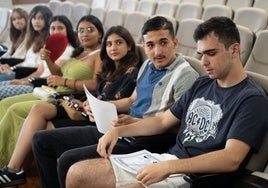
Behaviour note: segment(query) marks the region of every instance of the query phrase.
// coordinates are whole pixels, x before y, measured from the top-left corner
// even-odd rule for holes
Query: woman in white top
[[[25,56],[25,60],[15,66],[19,66],[32,67],[36,67],[41,68],[35,72],[32,76],[37,77],[39,77],[43,71],[43,67],[38,65],[42,65],[42,62],[39,57],[39,53],[40,49],[44,46],[45,40],[49,34],[49,22],[52,16],[52,12],[51,11],[48,7],[44,6],[40,5],[42,6],[36,6],[31,10],[28,25],[26,37],[26,46],[27,52]],[[1,66],[2,72],[2,74],[6,74],[8,75],[12,74],[16,74],[10,69],[10,65],[5,64]],[[3,83],[0,84],[2,85],[10,84],[8,81]],[[12,83],[12,84],[16,84],[17,83]]]
[[[12,10],[12,13],[10,19],[10,27],[9,36],[11,43],[10,47],[9,45],[8,47],[8,51],[0,57],[5,58],[5,62],[0,60],[0,63],[5,63],[10,60],[11,62],[11,58],[15,58],[24,59],[27,51],[26,48],[26,37],[28,18],[28,14],[24,9],[20,8],[16,8]],[[0,81],[6,80],[10,80],[15,78],[15,75],[13,74],[6,75],[5,73],[0,73]],[[1,65],[3,64],[0,64],[0,72],[2,72]]]

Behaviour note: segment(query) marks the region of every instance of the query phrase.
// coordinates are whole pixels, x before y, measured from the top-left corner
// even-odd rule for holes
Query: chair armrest
[[[236,180],[234,186],[236,188],[267,188],[268,186],[268,180],[261,177],[250,174],[251,175],[247,175]]]
[[[32,84],[34,88],[37,87],[41,87],[43,85],[47,85],[47,81],[46,78],[36,78],[32,77],[34,78],[29,78],[28,81]]]
[[[211,187],[224,188],[231,187],[235,188],[233,186],[236,181],[237,180],[243,177],[248,175],[251,172],[247,170],[246,170],[242,172],[225,173],[199,174],[187,174],[183,177],[185,181],[186,181],[191,184],[191,188],[204,188]]]
[[[37,70],[37,68],[33,67],[24,67],[20,66],[20,67],[13,66],[12,68],[11,66],[11,70],[15,72],[15,77],[16,79],[20,79],[28,76]]]
[[[23,62],[24,60],[25,59],[15,58],[2,58],[1,56],[0,61],[2,64],[7,64],[11,67],[17,65],[19,63]]]
[[[1,56],[7,52],[8,50],[8,48],[4,45],[0,44],[0,56]]]

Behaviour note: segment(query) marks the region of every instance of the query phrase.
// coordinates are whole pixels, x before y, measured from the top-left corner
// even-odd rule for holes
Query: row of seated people
[[[238,30],[232,30],[235,37],[229,36],[236,41],[232,41],[230,45],[226,32],[223,41],[218,38],[221,34],[222,31],[227,29],[227,26],[235,29],[235,25],[231,20],[224,18],[214,18],[209,25],[214,24],[214,30],[218,30],[219,36],[214,34],[208,36],[208,38],[201,33],[195,32],[195,40],[199,40],[199,53],[203,55],[202,63],[195,59],[193,59],[199,63],[193,65],[190,57],[185,57],[186,60],[189,61],[190,65],[183,59],[181,55],[175,55],[174,50],[178,42],[175,36],[172,23],[161,17],[153,17],[144,24],[145,29],[142,30],[144,39],[146,44],[145,49],[150,60],[143,62],[140,70],[145,74],[140,74],[139,80],[133,95],[131,95],[132,99],[130,102],[126,101],[128,108],[133,104],[129,114],[134,116],[133,122],[143,122],[139,119],[145,116],[153,116],[156,114],[164,112],[174,102],[182,95],[184,96],[183,99],[193,95],[188,92],[187,96],[182,94],[188,89],[199,75],[204,75],[204,69],[199,69],[201,64],[205,67],[210,63],[211,68],[207,69],[209,75],[214,76],[212,69],[214,66],[215,72],[222,72],[223,69],[228,71],[223,74],[230,74],[236,76],[230,76],[228,82],[221,82],[225,79],[220,78],[222,77],[217,78],[218,84],[207,77],[200,79],[194,87],[191,89],[196,91],[192,93],[199,93],[197,99],[196,97],[197,102],[193,101],[186,101],[182,102],[190,105],[189,108],[192,108],[191,112],[196,113],[197,116],[205,118],[209,121],[212,119],[213,125],[217,126],[221,118],[219,117],[213,118],[208,114],[204,113],[210,105],[212,111],[216,110],[217,114],[222,115],[223,118],[228,117],[225,113],[229,113],[235,106],[227,101],[231,100],[230,98],[235,101],[244,101],[240,98],[241,97],[247,100],[248,95],[245,95],[244,91],[251,92],[254,90],[254,96],[258,91],[251,84],[255,85],[250,79],[246,79],[246,75],[239,57],[240,53],[238,41],[239,35]],[[47,124],[47,121],[53,119],[54,117],[58,117],[57,114],[62,107],[47,103],[43,104],[40,100],[35,99],[32,95],[29,95],[34,102],[22,100],[22,96],[8,98],[1,101],[0,103],[1,115],[4,114],[1,119],[0,126],[1,130],[0,133],[1,145],[0,149],[2,149],[0,158],[2,163],[1,165],[8,165],[8,167],[4,167],[0,172],[1,187],[7,187],[25,183],[25,174],[22,168],[25,167],[28,155],[27,155],[31,150],[32,138],[35,133],[34,140],[34,154],[40,171],[43,185],[47,187],[59,187],[60,185],[65,188],[65,181],[67,187],[71,186],[70,182],[72,178],[76,178],[74,169],[73,167],[69,179],[67,176],[67,181],[64,180],[67,174],[66,168],[62,173],[57,175],[56,164],[58,160],[59,165],[59,169],[63,168],[70,167],[70,161],[65,162],[67,155],[61,155],[62,151],[57,152],[49,147],[57,147],[61,150],[65,150],[65,147],[58,146],[65,143],[79,146],[70,146],[71,148],[76,147],[80,147],[78,143],[87,142],[86,146],[89,144],[88,140],[92,141],[93,146],[90,151],[87,147],[86,150],[86,159],[90,154],[96,155],[96,146],[98,138],[103,135],[98,133],[95,136],[86,136],[86,130],[89,129],[95,132],[96,128],[97,127],[91,126],[73,128],[72,131],[68,131],[69,136],[65,139],[61,139],[61,136],[56,136],[57,141],[56,141],[50,137],[45,136],[47,133],[50,134],[67,130],[62,128],[62,126],[67,126],[67,123],[53,121],[53,127],[51,124]],[[247,144],[242,144],[241,142],[249,143],[250,147],[254,147],[259,148],[254,143],[257,139],[261,144],[261,137],[263,137],[263,131],[258,131],[261,136],[256,136],[254,137],[253,130],[263,129],[263,125],[267,125],[267,118],[266,114],[267,108],[267,98],[263,97],[263,102],[260,102],[258,107],[261,108],[261,106],[266,107],[266,112],[265,109],[258,112],[253,108],[249,107],[243,111],[236,112],[242,114],[238,116],[234,115],[231,121],[232,127],[238,129],[235,131],[227,131],[230,133],[227,135],[236,139],[228,139],[227,149],[222,149],[226,146],[221,146],[221,152],[229,152],[231,150],[240,156],[242,156],[239,163],[245,159],[246,154],[250,149]],[[99,34],[96,36],[97,42],[104,35],[100,49],[100,56],[96,52],[88,56],[82,56],[80,60],[87,62],[83,57],[88,57],[91,63],[94,58],[100,57],[104,65],[112,62],[107,60],[106,58],[110,57],[114,63],[119,63],[119,71],[120,69],[120,65],[123,66],[130,62],[135,63],[131,66],[135,66],[137,60],[134,56],[134,61],[129,61],[120,54],[130,53],[135,56],[135,53],[130,52],[136,50],[135,43],[130,34],[122,26],[115,26],[110,29],[104,34],[103,30],[98,30],[97,25],[92,24],[96,27],[95,32]],[[52,86],[58,85],[72,87],[79,89],[83,88],[82,85],[86,82],[83,80],[73,80],[73,78],[65,77],[60,79],[60,82],[56,82],[53,77],[48,79],[48,83]],[[108,92],[107,88],[112,87],[110,86],[116,82],[113,80],[107,80],[107,76],[112,75],[113,67],[112,70],[107,70],[107,73],[101,74],[99,78],[104,78],[104,84],[99,83],[102,87],[97,96],[101,99],[107,97]],[[174,134],[173,137],[152,137],[153,140],[148,141],[147,146],[153,151],[164,149],[166,153],[166,148],[163,148],[163,140],[168,142],[167,138],[171,138],[172,143],[174,140]],[[79,35],[81,38],[81,43],[85,45],[87,44],[83,42],[83,36],[93,34],[94,29],[91,24],[86,21],[79,22]],[[233,165],[227,165],[230,164],[235,164],[230,161],[237,161],[237,155],[235,155],[233,160],[230,153],[226,153],[229,155],[221,155],[229,162],[223,163],[222,159],[219,163],[229,166],[226,171],[235,170],[238,168],[239,164],[235,165],[235,169],[233,169]],[[187,169],[180,171],[178,169],[178,173],[193,172],[207,172],[207,169],[211,167],[218,172],[222,170],[221,165],[215,167],[215,165],[209,165],[206,167],[197,171]],[[237,131],[243,131],[240,129],[248,125],[252,130],[247,133],[247,138],[243,137],[243,140],[237,143],[233,140],[239,139],[238,140],[242,139],[242,136],[236,134]],[[149,104],[159,106],[156,108],[145,108],[149,110],[142,111],[138,110],[142,105],[149,105],[143,101],[144,97],[152,100]],[[125,147],[131,149],[131,151],[140,150],[146,143],[145,139],[140,145],[131,148],[128,141],[124,142]],[[113,93],[112,97],[113,99],[108,98],[105,100],[115,100],[111,103],[118,104],[118,109],[120,106],[117,99],[121,98],[121,88],[117,88],[120,89],[120,93]],[[40,53],[42,58],[49,64],[49,52],[44,49],[42,49]],[[259,170],[264,168],[264,164],[267,160],[267,155],[266,158],[262,158],[258,161],[258,164],[262,163],[261,167],[255,167],[250,170]],[[254,114],[254,117],[258,116],[257,121],[252,121],[253,119],[249,117],[245,117],[244,112],[251,116]],[[179,123],[175,116],[173,117],[170,113],[167,123],[172,118],[173,122]],[[62,129],[42,131],[36,134],[35,132],[41,129],[49,129],[58,128],[61,127]],[[207,52],[207,48],[211,51],[211,45],[217,46],[217,50],[212,52]],[[75,151],[76,158],[79,158],[84,153]],[[199,86],[209,82],[210,82],[209,87],[210,89]],[[77,185],[80,181],[72,181],[75,185],[72,187],[82,187],[81,185]],[[215,133],[215,128],[211,127],[211,131],[214,131],[213,137],[217,137],[218,132]],[[129,69],[123,69],[122,71],[126,74],[130,74],[131,73]],[[48,155],[53,157],[52,161],[44,160]],[[211,92],[211,86],[216,90],[220,89],[221,92]],[[122,82],[123,78],[117,77],[120,85],[121,84],[125,85]],[[235,91],[236,95],[230,95],[230,90]],[[121,151],[114,151],[117,152],[127,152],[124,147]],[[247,87],[240,88],[242,83],[247,85]],[[234,144],[241,149],[238,149],[230,146]],[[128,112],[127,108],[122,108],[124,113]],[[230,123],[224,123],[225,121],[220,121],[228,127]],[[227,142],[226,136],[223,136],[223,142]],[[219,86],[227,87],[231,89],[226,89],[219,88]],[[22,130],[19,137],[14,132],[19,132]],[[198,160],[199,164],[203,164],[204,160]],[[220,94],[220,98],[215,100],[216,95]],[[7,116],[13,120],[11,121],[7,121]],[[81,178],[83,178],[93,174],[87,174]],[[153,127],[156,124],[162,122],[154,122]],[[186,124],[182,123],[186,131]],[[198,138],[197,144],[200,144],[199,136]],[[14,145],[18,138],[19,139],[16,146]],[[210,145],[214,145],[214,141],[213,139]],[[118,49],[117,53],[112,52],[116,49]],[[174,115],[177,113],[174,106]],[[79,134],[76,135],[76,130],[79,130]],[[181,119],[181,121],[185,121],[186,117]],[[41,140],[45,138],[49,139],[47,141]],[[11,155],[14,147],[15,149],[11,158]],[[88,103],[83,104],[88,108]],[[110,174],[105,174],[105,179]],[[89,182],[91,187],[94,182]],[[223,21],[226,25],[226,27],[222,25]],[[32,108],[33,104],[39,104]],[[14,127],[17,131],[11,131]],[[40,151],[44,148],[44,154]],[[201,122],[199,122],[200,128],[202,127]],[[248,138],[253,136],[252,141]],[[194,69],[202,71],[195,72]],[[144,182],[141,180],[145,185],[149,182]],[[240,97],[236,98],[239,92]],[[225,45],[229,45],[227,50]],[[121,71],[118,76],[122,76]],[[166,81],[160,79],[164,77]],[[239,83],[234,86],[234,82]],[[205,93],[207,93],[205,98],[203,97]],[[222,112],[220,108],[225,108]],[[67,113],[63,115],[67,118]],[[195,143],[195,147],[200,148]],[[41,145],[45,146],[39,148],[37,148]],[[212,162],[216,160],[217,162],[217,156]],[[97,24],[101,25],[100,20]],[[215,104],[211,101],[216,100]],[[196,130],[195,128],[187,131]],[[125,118],[128,116],[119,116]],[[257,127],[255,122],[259,123]],[[79,159],[85,159],[85,156]],[[192,160],[191,157],[186,160]],[[107,186],[98,186],[102,188]],[[186,134],[185,137],[190,139]],[[217,62],[213,61],[217,58]],[[145,80],[149,79],[149,83]],[[254,102],[250,103],[254,106]],[[244,123],[240,122],[244,119]],[[94,172],[98,172],[97,168]],[[133,82],[133,77],[130,78]],[[246,88],[250,87],[249,91]],[[61,71],[68,71],[66,69]],[[225,85],[228,83],[232,85]],[[220,103],[223,105],[216,105]],[[184,111],[182,109],[177,111]],[[212,137],[210,135],[207,139]],[[212,149],[210,152],[214,153]],[[148,112],[152,109],[151,113]],[[115,28],[121,28],[118,30]],[[124,58],[127,61],[123,61]],[[219,61],[221,65],[218,65]],[[113,68],[116,68],[115,64]],[[221,98],[225,96],[225,99]],[[163,104],[164,100],[166,104]],[[168,105],[165,107],[162,105]],[[195,108],[199,108],[196,111]],[[220,114],[224,112],[224,115]],[[5,123],[3,119],[6,119]],[[160,143],[162,147],[159,147]],[[227,160],[226,156],[229,156]],[[42,159],[38,157],[44,157]],[[89,165],[83,165],[84,167]],[[211,62],[208,61],[210,58]],[[48,169],[49,173],[46,172]],[[87,181],[92,179],[89,178]],[[161,27],[165,27],[163,28],[159,29]],[[64,72],[62,72],[64,77]],[[217,145],[217,150],[219,149]],[[205,79],[205,82],[202,80]],[[21,128],[23,124],[23,128]],[[81,136],[85,135],[85,137]],[[195,139],[191,139],[190,141]],[[243,151],[241,155],[241,151]],[[109,186],[110,182],[108,182]]]
[[[180,25],[185,25],[182,23],[185,19],[192,18],[203,20],[205,20],[213,16],[226,16],[232,18],[236,24],[246,27],[253,32],[253,34],[249,34],[250,31],[243,31],[249,33],[246,35],[255,35],[261,31],[267,28],[268,18],[267,12],[265,11],[253,8],[249,10],[245,8],[240,9],[237,14],[233,18],[233,13],[230,7],[223,5],[219,5],[207,6],[203,11],[197,4],[185,3],[183,2],[178,9],[167,7],[161,9],[159,5],[154,15],[162,15],[168,17],[173,23],[175,28],[179,35],[186,30],[182,26],[180,29]],[[140,43],[141,41],[140,29],[144,22],[149,19],[150,16],[145,14],[145,12],[148,12],[148,8],[140,9],[144,11],[144,12],[140,11],[135,12],[120,10],[115,10],[105,11],[105,9],[99,8],[92,8],[91,10],[89,5],[83,3],[79,3],[75,4],[70,1],[59,2],[61,4],[61,8],[55,9],[55,4],[48,4],[52,12],[55,11],[53,15],[65,15],[72,20],[73,28],[79,19],[84,15],[91,14],[97,16],[101,20],[104,25],[105,30],[114,25],[122,25],[130,31],[134,38],[137,43]],[[7,35],[8,29],[8,25],[6,22],[3,27],[4,32],[1,33],[0,38],[8,39]],[[244,56],[243,61],[245,63],[248,57],[250,49],[248,49],[249,43],[246,40],[244,43],[248,44],[245,48],[247,52],[246,52]],[[6,20],[10,16],[5,16],[6,14],[1,18]],[[254,41],[250,36],[248,40]],[[163,1],[166,3],[171,3],[168,1]],[[174,15],[177,9],[177,15]],[[191,35],[189,40],[193,39]],[[53,2],[57,2],[59,1],[51,1]],[[246,30],[244,27],[242,30]],[[188,37],[185,39],[188,40]]]
[[[246,69],[263,74],[268,74],[265,68],[267,63],[265,59],[267,59],[263,51],[263,47],[267,44],[265,39],[267,38],[266,30],[260,33],[262,34],[256,35],[262,37],[257,37],[255,45],[255,35],[244,27],[238,26],[240,34],[241,40],[241,59]],[[181,22],[181,28],[180,26],[176,35],[180,40],[179,44],[176,51],[188,56],[198,57],[196,55],[196,44],[193,38],[193,31],[196,26],[202,22],[202,20],[194,19],[186,19]],[[14,86],[7,86],[7,83],[11,82],[2,82],[1,86],[4,88],[1,91],[1,99],[11,95],[15,95],[21,93],[27,93],[32,91],[33,87],[28,85],[28,78],[33,77],[44,77],[48,76],[46,71],[46,75],[40,75],[40,71],[36,71],[35,73],[22,79],[13,81],[12,85],[13,84],[21,85],[15,89],[10,89]],[[138,24],[133,24],[135,20],[129,22],[131,27],[135,26],[138,33]],[[14,74],[10,74],[8,75],[1,76],[3,77],[14,78]],[[34,63],[37,60],[32,60],[28,58],[25,59]],[[130,32],[135,39],[135,35],[131,32],[132,30],[126,27]],[[16,53],[14,53],[12,57],[16,57]],[[38,54],[37,52],[35,57],[38,58]],[[143,22],[141,22],[140,25],[141,26],[146,20]],[[16,43],[24,44],[19,41]],[[10,71],[8,66],[7,71]],[[25,35],[25,30],[24,32],[22,35]],[[7,53],[5,54],[10,54],[10,51]],[[254,51],[251,51],[253,47]],[[257,56],[253,55],[257,53]],[[249,55],[251,57],[248,59]]]

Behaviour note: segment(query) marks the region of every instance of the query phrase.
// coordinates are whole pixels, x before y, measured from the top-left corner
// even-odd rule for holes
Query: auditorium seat
[[[234,12],[238,11],[236,10],[242,7],[251,7],[253,4],[253,0],[227,0],[227,1],[226,5],[232,8]]]
[[[0,7],[0,16],[1,14],[0,19],[0,43],[6,46],[7,48],[11,43],[9,36],[10,20],[11,10],[8,8]]]
[[[92,0],[91,7],[91,8],[95,8],[93,9],[97,8],[101,8],[105,9],[106,7],[107,1],[109,0]]]
[[[142,38],[141,37],[141,30],[144,24],[149,18],[149,16],[142,12],[132,12],[127,14],[125,19],[124,26],[131,34],[137,44],[141,43]]]
[[[193,35],[194,31],[199,24],[203,22],[203,20],[199,19],[191,18],[187,18],[189,19],[183,19],[179,24],[178,30],[176,35],[179,41],[178,47],[176,48],[176,52],[184,54],[184,55],[198,58],[198,56],[196,52],[197,46],[197,45],[194,39],[193,40]]]
[[[202,14],[202,6],[199,5],[194,3],[180,3],[175,15],[175,19],[179,22],[184,19],[187,18],[193,18],[200,19]]]
[[[121,4],[122,0],[111,0],[113,1],[110,0],[108,1],[107,2],[106,7],[105,7],[107,11],[114,10],[122,9],[121,8]]]
[[[266,10],[268,13],[268,0],[254,0],[253,7],[260,8]]]
[[[138,3],[138,5],[136,11],[142,12],[148,15],[149,16],[151,16],[155,14],[156,7],[157,5],[156,1],[152,0],[140,0]]]
[[[64,15],[70,19],[71,20],[73,12],[74,4],[73,2],[69,1],[66,1],[62,2],[60,6],[58,8],[55,15]]]
[[[61,6],[61,1],[57,0],[50,0],[48,4],[48,6],[52,12],[54,16],[55,15],[56,15],[57,12],[59,7]]]
[[[181,0],[180,3],[193,3],[197,4],[201,6],[203,2],[203,0]]]
[[[135,12],[138,4],[138,0],[123,0],[123,2],[121,4],[121,10],[125,11],[126,13],[130,13]]]
[[[208,5],[217,5],[215,4],[220,5],[225,5],[226,4],[226,0],[203,0],[203,5],[202,3],[203,7],[206,7]]]
[[[268,76],[268,55],[267,51],[268,47],[268,30],[264,30],[257,34],[255,43],[254,44],[253,48],[249,57],[245,65],[245,70],[258,73],[263,75]]]
[[[78,22],[81,18],[82,17],[89,14],[90,12],[90,6],[88,4],[82,3],[76,3],[74,6],[73,10],[72,21],[73,28],[76,28]]]
[[[225,5],[220,5],[214,4],[216,5],[208,5],[204,7],[203,13],[201,19],[205,21],[206,20],[207,20],[212,17],[217,16],[224,16],[232,19],[233,17],[233,10],[229,7]]]
[[[176,3],[172,1],[159,1],[157,4],[157,8],[155,12],[156,15],[161,15],[174,16],[178,7],[178,3]]]
[[[125,12],[121,10],[117,9],[118,10],[113,10],[107,11],[105,18],[104,24],[103,25],[105,33],[110,27],[120,25],[124,25],[125,17]]]
[[[268,17],[268,13],[264,10],[259,8],[249,7],[242,7],[244,8],[239,8],[236,12],[234,16],[233,21],[237,24],[245,26],[252,30],[254,33],[258,33],[259,31],[263,30],[267,27]]]
[[[251,52],[254,42],[255,38],[255,34],[248,28],[244,26],[238,25],[237,24],[238,31],[239,29],[240,39],[240,55],[243,66],[245,65]]]
[[[106,15],[106,9],[101,7],[97,7],[95,8],[91,8],[90,14],[91,14],[97,17],[98,19],[99,17],[99,20],[103,23],[104,23]]]
[[[206,75],[206,71],[205,70],[201,64],[201,61],[200,60],[190,56],[185,56],[185,55],[183,56],[186,61],[189,62],[190,65],[198,72],[199,76],[201,76]]]

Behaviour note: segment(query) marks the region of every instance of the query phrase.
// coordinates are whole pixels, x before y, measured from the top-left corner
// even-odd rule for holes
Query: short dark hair
[[[220,42],[223,43],[226,49],[231,45],[235,43],[240,43],[240,37],[238,29],[233,21],[229,18],[221,16],[215,16],[217,17],[213,17],[206,21],[202,23],[195,29],[193,37],[196,42],[202,39],[210,33],[213,32],[218,37]]]
[[[166,18],[162,16],[155,16],[146,21],[143,26],[141,31],[142,35],[144,35],[151,31],[164,30],[168,30],[170,34],[172,37],[173,38],[175,37],[175,33],[174,31],[173,24]]]

